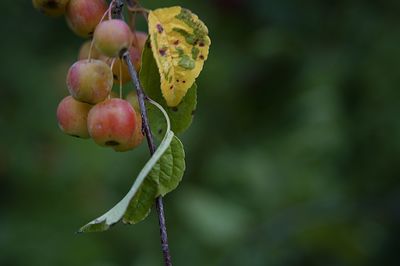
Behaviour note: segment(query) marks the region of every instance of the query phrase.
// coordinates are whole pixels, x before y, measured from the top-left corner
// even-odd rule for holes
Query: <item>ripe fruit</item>
[[[32,0],[33,6],[40,11],[46,15],[55,17],[58,16],[63,15],[65,12],[66,7],[69,1],[70,0]]]
[[[148,36],[145,32],[136,31],[133,35],[132,45],[129,50],[129,55],[130,53],[131,60],[134,65],[137,72],[139,72],[141,67],[141,58],[142,52]],[[122,59],[117,59],[114,64],[112,69],[115,81],[119,81],[121,77],[123,85],[131,80],[128,67],[126,63]],[[122,64],[121,67],[121,75],[120,72],[120,64]]]
[[[117,19],[111,19],[113,20],[104,21],[99,24],[96,28],[94,34],[94,42],[96,47],[100,52],[109,57],[115,57],[119,56],[121,51],[128,49],[131,45],[132,39],[132,33],[128,25],[124,21]]]
[[[120,79],[122,79],[122,84],[125,84],[131,80],[130,74],[129,73],[129,69],[127,65],[123,59],[117,58],[115,62],[112,69],[114,80],[114,81],[119,82]],[[131,46],[130,50],[129,48],[129,53],[131,60],[134,65],[137,72],[139,72],[141,65],[141,50],[139,53],[139,50],[135,47]],[[121,65],[121,69],[120,71],[120,67]]]
[[[87,127],[87,119],[89,111],[93,106],[86,103],[76,101],[72,96],[66,96],[59,104],[57,110],[57,118],[60,129],[65,133],[76,137],[85,138],[89,138],[89,133]]]
[[[89,54],[91,45],[91,41],[87,41],[83,43],[80,49],[78,57],[78,60],[88,59]],[[93,45],[91,53],[91,59],[98,59],[102,60],[104,57],[95,47],[94,45]]]
[[[134,149],[135,148],[141,144],[144,138],[144,135],[142,131],[142,121],[141,114],[140,112],[136,112],[136,117],[137,125],[130,141],[126,144],[113,147],[115,151],[120,152],[122,152]]]
[[[110,92],[112,88],[113,83],[113,79],[112,72],[110,68],[105,62],[98,60],[80,60],[73,64],[70,68],[67,75],[67,83],[68,89],[70,93],[76,100],[92,104],[95,104],[102,101],[106,99]]]
[[[82,37],[88,37],[93,35],[94,30],[108,8],[107,3],[103,0],[71,0],[67,6],[66,11],[66,19],[69,26],[76,34]]]
[[[102,146],[110,146],[115,148],[119,146],[122,147],[130,143],[130,142],[138,124],[135,110],[132,107],[126,100],[115,98],[108,99],[94,106],[90,111],[88,117],[88,129],[90,135],[96,143]]]

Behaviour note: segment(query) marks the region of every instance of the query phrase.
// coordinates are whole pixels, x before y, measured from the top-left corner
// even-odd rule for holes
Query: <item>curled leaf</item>
[[[95,232],[108,230],[114,224],[118,222],[122,219],[126,223],[137,223],[146,218],[156,197],[160,195],[164,195],[177,187],[182,178],[185,168],[184,154],[183,145],[170,129],[170,122],[167,113],[158,103],[151,101],[151,103],[157,107],[163,113],[167,123],[167,129],[166,134],[156,151],[140,172],[131,188],[125,197],[116,205],[106,213],[81,228],[78,232]]]
[[[87,232],[92,232],[103,231],[108,230],[110,226],[116,223],[122,219],[128,209],[129,205],[139,190],[145,179],[150,172],[167,149],[172,140],[174,136],[173,131],[168,131],[164,139],[161,143],[156,151],[140,172],[131,188],[124,198],[120,202],[107,212],[103,215],[92,221],[86,225],[82,227],[79,231],[80,233]],[[148,214],[146,209],[145,213],[144,217]],[[143,209],[139,211],[143,212]]]

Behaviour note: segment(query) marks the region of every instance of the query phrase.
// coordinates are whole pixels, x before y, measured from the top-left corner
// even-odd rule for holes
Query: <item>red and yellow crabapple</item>
[[[65,133],[76,137],[85,138],[89,138],[89,134],[87,126],[87,120],[88,114],[92,106],[86,103],[80,102],[76,100],[71,96],[66,96],[59,104],[57,110],[57,116],[58,124],[61,130]]]
[[[96,47],[100,52],[109,57],[115,57],[119,56],[122,51],[127,50],[131,46],[132,40],[132,33],[129,27],[123,20],[117,19],[113,19],[101,22],[96,28],[94,34],[94,43]]]
[[[110,93],[113,83],[113,79],[112,72],[110,68],[105,62],[98,60],[91,59],[93,60],[82,60],[78,61],[71,66],[68,72],[66,81],[68,89],[70,93],[76,100],[92,104],[95,104],[104,100],[105,100]]]
[[[134,65],[137,72],[139,72],[141,68],[141,57],[143,49],[147,39],[147,33],[137,31],[133,35],[133,39],[131,47],[129,48],[129,52],[131,60]],[[122,59],[117,59],[114,64],[112,69],[114,77],[114,81],[120,81],[122,78],[122,84],[125,84],[131,80],[128,67],[126,63]]]
[[[148,34],[144,32],[139,31],[135,31],[134,35],[133,33],[133,38],[132,45],[138,48],[140,52],[142,52],[145,45],[146,41],[148,37]]]
[[[67,6],[66,11],[66,17],[67,23],[73,32],[82,37],[87,37],[92,36],[95,29],[98,24],[108,8],[107,3],[103,0],[71,0]]]
[[[114,150],[118,152],[122,152],[134,149],[138,146],[143,142],[144,136],[142,129],[142,120],[138,99],[137,94],[135,91],[131,91],[126,97],[126,99],[131,105],[134,109],[136,113],[137,123],[138,124],[132,137],[128,143],[124,145],[121,145],[114,147]]]
[[[114,80],[114,81],[118,83],[121,79],[122,84],[125,84],[132,80],[131,79],[128,66],[127,65],[124,61],[124,60],[119,58],[117,59],[116,59],[112,69]],[[141,53],[136,47],[132,46],[131,46],[129,50],[129,53],[131,61],[134,65],[137,72],[139,72],[141,64]]]
[[[126,100],[115,98],[111,98],[95,105],[90,111],[88,115],[88,129],[90,135],[96,143],[102,146],[108,146],[116,148],[119,146],[123,147],[129,144],[136,130],[138,123],[136,113],[132,106]]]
[[[127,144],[123,144],[113,147],[114,150],[118,152],[123,152],[134,149],[135,148],[141,144],[143,142],[144,136],[142,129],[142,121],[141,114],[140,112],[136,112],[136,115],[137,125],[135,128],[135,130],[131,138]]]

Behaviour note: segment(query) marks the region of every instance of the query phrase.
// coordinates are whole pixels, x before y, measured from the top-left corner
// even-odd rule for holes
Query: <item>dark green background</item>
[[[180,4],[196,12],[209,27],[212,44],[209,57],[198,83],[199,102],[193,126],[182,138],[187,151],[187,172],[179,188],[165,198],[167,221],[174,265],[238,265],[242,266],[287,265],[398,265],[400,206],[400,14],[400,1],[305,1],[235,0],[203,1],[146,1],[140,2],[147,8]],[[66,137],[58,129],[55,117],[56,104],[67,94],[65,82],[66,71],[74,61],[82,41],[68,30],[63,18],[53,20],[34,11],[29,0],[1,1],[0,137],[0,265],[64,266],[162,265],[155,211],[143,222],[134,226],[117,225],[106,233],[75,235],[77,229],[115,204],[127,191],[148,155],[145,144],[138,150],[122,154],[96,146],[93,142]]]

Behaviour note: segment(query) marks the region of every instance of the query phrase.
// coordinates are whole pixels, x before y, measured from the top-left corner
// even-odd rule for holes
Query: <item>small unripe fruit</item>
[[[66,96],[59,104],[57,110],[57,118],[60,129],[65,133],[76,137],[85,138],[89,138],[89,134],[87,126],[87,120],[88,114],[92,106],[86,103],[81,102],[77,101],[71,96]]]
[[[113,147],[115,151],[119,152],[123,152],[134,149],[142,143],[144,138],[144,135],[142,131],[142,120],[140,112],[136,112],[136,115],[137,125],[130,141],[126,144]]]
[[[115,57],[119,56],[121,51],[126,50],[131,46],[132,38],[132,33],[128,25],[124,21],[117,19],[111,19],[113,20],[104,21],[99,24],[96,28],[94,34],[94,39],[95,45],[98,50],[105,55],[109,57]]]
[[[107,3],[103,0],[71,0],[67,6],[66,11],[66,19],[69,26],[76,34],[82,37],[88,37],[93,35],[94,30],[108,8]]]
[[[94,106],[90,111],[88,117],[88,129],[90,135],[96,143],[102,146],[110,146],[115,148],[119,146],[124,146],[130,143],[130,142],[138,124],[136,114],[131,105],[125,100],[114,98],[108,99]]]
[[[140,113],[140,107],[137,94],[136,91],[132,91],[126,95],[126,99],[132,106],[135,110],[135,111]]]
[[[114,81],[118,83],[122,78],[122,84],[126,84],[127,82],[131,81],[131,79],[128,66],[127,65],[123,59],[118,58],[115,62],[112,69],[113,73]],[[139,73],[141,66],[141,51],[139,51],[136,47],[132,46],[131,46],[129,50],[129,52],[130,58],[135,67],[137,73]]]
[[[41,12],[45,14],[46,15],[55,17],[63,15],[65,12],[66,7],[69,1],[70,0],[32,0],[33,6]]]
[[[102,101],[106,99],[110,92],[112,88],[113,83],[113,79],[112,72],[110,68],[105,62],[98,60],[80,60],[73,64],[70,68],[67,75],[67,86],[70,93],[76,100],[92,104],[95,104]]]
[[[83,43],[80,49],[78,57],[78,60],[81,60],[88,59],[90,51],[91,43],[91,41],[87,41]],[[92,47],[91,55],[91,59],[99,59],[103,61],[105,61],[102,59],[105,59],[103,55],[96,49],[94,45]]]

